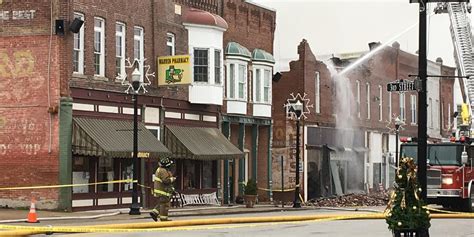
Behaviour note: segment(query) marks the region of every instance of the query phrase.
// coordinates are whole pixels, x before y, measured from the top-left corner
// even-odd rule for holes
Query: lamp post
[[[116,79],[122,81],[122,85],[128,87],[125,91],[128,95],[132,89],[132,99],[134,107],[134,112],[133,119],[134,117],[133,130],[133,152],[132,156],[133,162],[132,166],[133,174],[132,201],[130,208],[129,215],[140,215],[140,205],[138,202],[138,169],[139,165],[138,154],[138,116],[137,109],[138,111],[137,96],[142,88],[144,94],[148,91],[144,87],[151,84],[149,77],[155,77],[154,73],[150,73],[150,66],[143,63],[147,59],[140,60],[136,58],[133,60],[133,64],[127,57],[125,67],[126,71],[133,69],[131,76],[131,80],[127,79],[127,75],[120,73],[117,75]],[[144,75],[140,72],[140,68],[143,69]],[[143,66],[139,67],[141,62]]]
[[[138,111],[137,97],[139,90],[141,82],[141,73],[136,66],[132,73],[132,89],[133,87],[132,99],[134,106],[134,112],[133,116],[134,120],[133,126],[133,177],[134,183],[133,181],[132,199],[132,203],[130,207],[129,215],[140,215],[140,206],[138,202],[138,171],[139,163],[137,154],[138,152],[138,120],[137,109]]]
[[[297,102],[291,103],[289,104],[290,108],[289,107],[289,112],[293,114],[296,119],[296,173],[295,171],[296,175],[295,181],[296,183],[294,200],[293,205],[294,208],[300,208],[301,206],[301,202],[299,197],[300,195],[300,183],[299,179],[300,159],[300,120],[303,114],[303,105],[302,103],[299,99],[295,101]]]
[[[399,166],[399,157],[398,153],[399,145],[399,131],[400,127],[404,124],[402,120],[399,117],[395,118],[395,126],[396,142],[395,161],[397,169]]]

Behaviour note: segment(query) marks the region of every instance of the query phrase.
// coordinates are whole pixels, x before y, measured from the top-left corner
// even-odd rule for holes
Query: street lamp
[[[133,126],[133,177],[134,183],[133,181],[132,199],[132,203],[130,207],[129,215],[140,215],[140,206],[138,202],[138,170],[139,164],[138,157],[137,152],[138,154],[138,120],[137,109],[138,111],[137,96],[140,88],[141,82],[141,74],[138,68],[138,62],[135,68],[132,73],[132,83],[131,83],[133,91],[132,95],[132,99],[134,106],[134,112],[133,116],[134,120]]]
[[[138,154],[138,116],[137,112],[138,108],[137,100],[137,96],[142,89],[144,94],[148,91],[144,87],[152,84],[151,83],[149,77],[155,77],[154,73],[150,72],[150,66],[144,64],[144,60],[134,59],[132,63],[127,57],[125,67],[126,71],[133,69],[131,76],[131,80],[127,78],[126,74],[119,73],[116,78],[116,80],[120,80],[122,85],[128,87],[125,91],[128,95],[131,91],[134,108],[134,112],[133,119],[134,117],[133,132],[133,154],[132,154],[133,164],[132,168],[133,174],[132,205],[131,203],[129,214],[132,215],[140,215],[140,205],[138,202],[138,170],[139,165]],[[139,68],[143,69],[143,76]],[[140,63],[144,65],[140,67]]]
[[[291,103],[290,101],[289,106],[289,112],[293,114],[296,119],[296,180],[295,195],[293,205],[294,208],[300,208],[301,206],[301,202],[299,197],[300,195],[300,188],[299,175],[300,163],[299,158],[300,160],[300,119],[302,118],[303,112],[303,103],[298,99],[297,98],[296,102]]]
[[[395,118],[395,124],[396,142],[395,161],[397,169],[399,166],[399,157],[398,153],[399,145],[399,130],[402,125],[404,125],[404,122],[403,122],[399,117]]]

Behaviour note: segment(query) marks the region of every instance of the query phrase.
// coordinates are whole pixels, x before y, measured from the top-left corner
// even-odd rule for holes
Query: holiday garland
[[[395,188],[391,195],[390,200],[385,211],[386,221],[390,230],[405,230],[428,229],[430,226],[430,220],[429,211],[423,208],[425,204],[421,198],[421,188],[419,188],[416,176],[416,166],[412,158],[405,157],[401,160],[395,179]]]

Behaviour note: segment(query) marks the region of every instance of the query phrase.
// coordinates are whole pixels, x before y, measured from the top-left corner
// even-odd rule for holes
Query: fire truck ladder
[[[474,64],[473,41],[471,30],[471,25],[469,17],[470,7],[467,3],[461,2],[451,2],[449,3],[444,3],[443,8],[443,12],[448,12],[451,24],[450,29],[455,52],[455,59],[460,77],[461,76],[465,76],[469,77],[465,80],[461,78],[459,80],[462,92],[463,92],[463,102],[470,105],[470,115],[474,115]],[[471,116],[470,124],[473,125]],[[469,132],[469,125],[467,128]]]

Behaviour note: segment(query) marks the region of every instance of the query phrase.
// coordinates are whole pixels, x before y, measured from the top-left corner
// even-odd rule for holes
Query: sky
[[[288,62],[297,59],[297,46],[303,38],[308,41],[313,52],[321,60],[323,55],[327,55],[368,51],[368,42],[375,42],[387,43],[392,46],[393,41],[400,42],[400,49],[413,54],[418,50],[419,14],[419,4],[411,4],[409,0],[248,0],[258,4],[276,10],[276,28],[274,46],[274,54],[276,62],[275,71],[288,71]],[[453,45],[449,28],[449,17],[447,13],[434,15],[433,10],[437,3],[428,3],[427,32],[427,50],[428,60],[435,61],[438,56],[442,58],[445,65],[454,66]]]
[[[369,42],[379,42],[384,43],[398,41],[402,50],[413,53],[418,49],[418,4],[410,4],[408,0],[251,0],[256,3],[274,9],[277,13],[274,52],[275,58],[278,62],[277,69],[287,67],[286,63],[297,58],[297,46],[302,39],[307,39],[315,55],[326,55],[367,51]],[[429,16],[427,23],[428,32],[428,59],[435,61],[437,57],[441,57],[446,65],[454,66],[453,49],[449,27],[449,16],[445,14]],[[429,3],[429,13],[432,14],[435,3]]]

